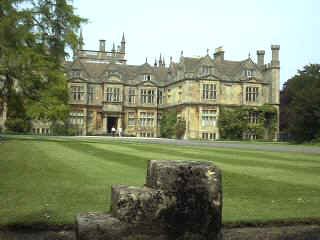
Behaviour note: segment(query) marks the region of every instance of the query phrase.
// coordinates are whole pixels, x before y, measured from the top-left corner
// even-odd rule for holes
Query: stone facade
[[[38,120],[32,120],[31,125],[31,133],[37,135],[51,135],[51,123],[50,121]]]
[[[100,40],[99,51],[83,50],[81,43],[79,49],[75,54],[74,61],[66,63],[69,76],[70,102],[72,110],[70,114],[70,122],[78,127],[78,135],[103,135],[110,134],[112,127],[121,128],[124,135],[147,137],[158,137],[160,130],[160,119],[167,109],[175,109],[179,118],[186,121],[185,139],[207,139],[214,140],[220,138],[218,125],[219,111],[222,106],[238,107],[243,106],[261,106],[265,104],[274,105],[278,110],[279,102],[280,74],[279,45],[272,45],[272,62],[264,64],[265,51],[261,50],[257,51],[257,64],[249,57],[241,61],[230,61],[224,59],[224,50],[219,46],[212,57],[208,53],[202,57],[184,57],[182,51],[179,62],[173,62],[171,57],[168,66],[162,57],[152,65],[147,62],[141,65],[128,65],[125,58],[126,54],[125,49],[126,42],[123,35],[120,46],[116,49],[114,45],[111,51],[105,51],[105,40]]]

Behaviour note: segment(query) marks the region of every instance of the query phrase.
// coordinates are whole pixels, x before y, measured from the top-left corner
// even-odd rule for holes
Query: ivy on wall
[[[221,138],[224,139],[238,140],[243,138],[244,133],[249,133],[257,135],[257,139],[273,139],[275,133],[277,129],[277,110],[274,106],[266,105],[256,107],[221,107],[219,117],[218,124]],[[250,123],[249,120],[250,113],[254,112],[258,114],[257,123]]]
[[[186,124],[185,120],[181,120],[177,119],[177,112],[174,110],[170,110],[163,113],[162,118],[160,122],[160,133],[161,137],[168,138],[174,138],[181,139],[184,135],[186,128]]]

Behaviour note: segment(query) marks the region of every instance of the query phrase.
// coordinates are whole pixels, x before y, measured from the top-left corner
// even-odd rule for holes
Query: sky
[[[123,32],[126,39],[127,64],[144,64],[147,58],[150,64],[154,63],[155,58],[159,59],[160,52],[168,64],[171,55],[174,61],[179,61],[181,50],[185,57],[205,56],[209,48],[209,54],[213,55],[215,48],[223,46],[226,60],[245,60],[249,55],[256,62],[256,50],[266,50],[265,59],[266,63],[271,61],[271,44],[280,44],[281,80],[281,85],[296,74],[298,70],[311,63],[320,63],[320,0],[312,0],[218,0],[119,0],[115,1],[99,0],[74,0],[73,3],[77,14],[88,19],[88,23],[82,26],[84,41],[84,49],[91,50],[99,50],[99,39],[106,39],[106,50],[111,50],[113,43],[119,46]]]

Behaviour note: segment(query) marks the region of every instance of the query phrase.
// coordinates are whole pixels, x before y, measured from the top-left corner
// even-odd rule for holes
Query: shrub
[[[178,120],[175,127],[176,134],[176,138],[178,139],[182,139],[183,135],[184,136],[186,128],[186,121],[184,120]]]
[[[5,123],[5,125],[8,131],[19,133],[25,133],[30,131],[31,125],[30,121],[20,118],[8,118]]]

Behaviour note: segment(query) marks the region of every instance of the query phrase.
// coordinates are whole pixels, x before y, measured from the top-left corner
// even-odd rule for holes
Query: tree
[[[245,130],[247,130],[247,121],[248,123],[247,116],[247,111],[242,111],[242,108],[238,109],[230,108],[221,108],[218,123],[220,130],[220,132],[221,138],[226,139],[237,140],[242,139],[242,136]]]
[[[174,138],[176,134],[175,130],[175,126],[177,122],[176,111],[172,110],[170,110],[165,112],[164,112],[160,122],[160,135],[161,137],[170,138]]]
[[[7,103],[8,109],[8,120],[6,124],[8,128],[14,131],[24,131],[28,130],[27,118],[26,113],[21,95],[21,93],[18,88],[18,79],[24,80],[23,76],[27,67],[29,58],[30,51],[29,50],[31,45],[33,45],[33,40],[31,36],[32,26],[30,23],[31,13],[21,9],[18,11],[18,5],[22,2],[20,1],[7,0],[9,1],[2,1],[0,5],[0,98]]]
[[[290,135],[293,140],[297,142],[311,141],[320,138],[320,64],[311,64],[304,67],[303,70],[299,70],[297,74],[286,82],[282,93],[282,101],[280,106],[282,115],[281,119],[288,119],[288,122],[281,125],[288,129],[285,129]]]
[[[177,119],[177,112],[174,110],[170,110],[164,112],[160,122],[160,135],[161,137],[170,138],[175,138],[180,139],[184,136],[186,129],[186,121],[181,119]]]
[[[68,49],[74,50],[77,48],[78,40],[77,33],[81,23],[87,21],[74,14],[73,6],[66,0],[39,0],[37,1],[32,1],[32,18],[37,30],[37,42],[41,43],[41,52],[46,58],[42,60],[47,67],[45,74],[42,73],[41,79],[44,80],[44,85],[40,87],[40,91],[36,94],[38,98],[36,99],[30,98],[28,114],[34,118],[45,118],[54,122],[57,121],[66,119],[68,115],[68,95],[67,82],[65,76],[64,63],[65,59],[68,55]]]
[[[251,107],[247,106],[237,107],[221,107],[219,115],[218,124],[221,138],[224,139],[238,140],[243,139],[244,134],[248,133],[255,134],[258,139],[273,139],[277,128],[276,126],[277,118],[277,111],[275,107],[265,104],[266,105]],[[257,121],[253,123],[249,121],[251,113],[254,113],[258,116]]]
[[[68,115],[68,91],[64,68],[65,59],[68,54],[68,49],[75,49],[77,46],[77,33],[81,23],[86,21],[75,14],[72,5],[66,0],[34,0],[16,1],[10,0],[0,4],[0,68],[1,84],[0,95],[6,102],[10,102],[12,97],[21,96],[26,110],[27,117],[55,121],[65,120]],[[9,116],[11,110],[14,112],[12,108],[8,108]]]

